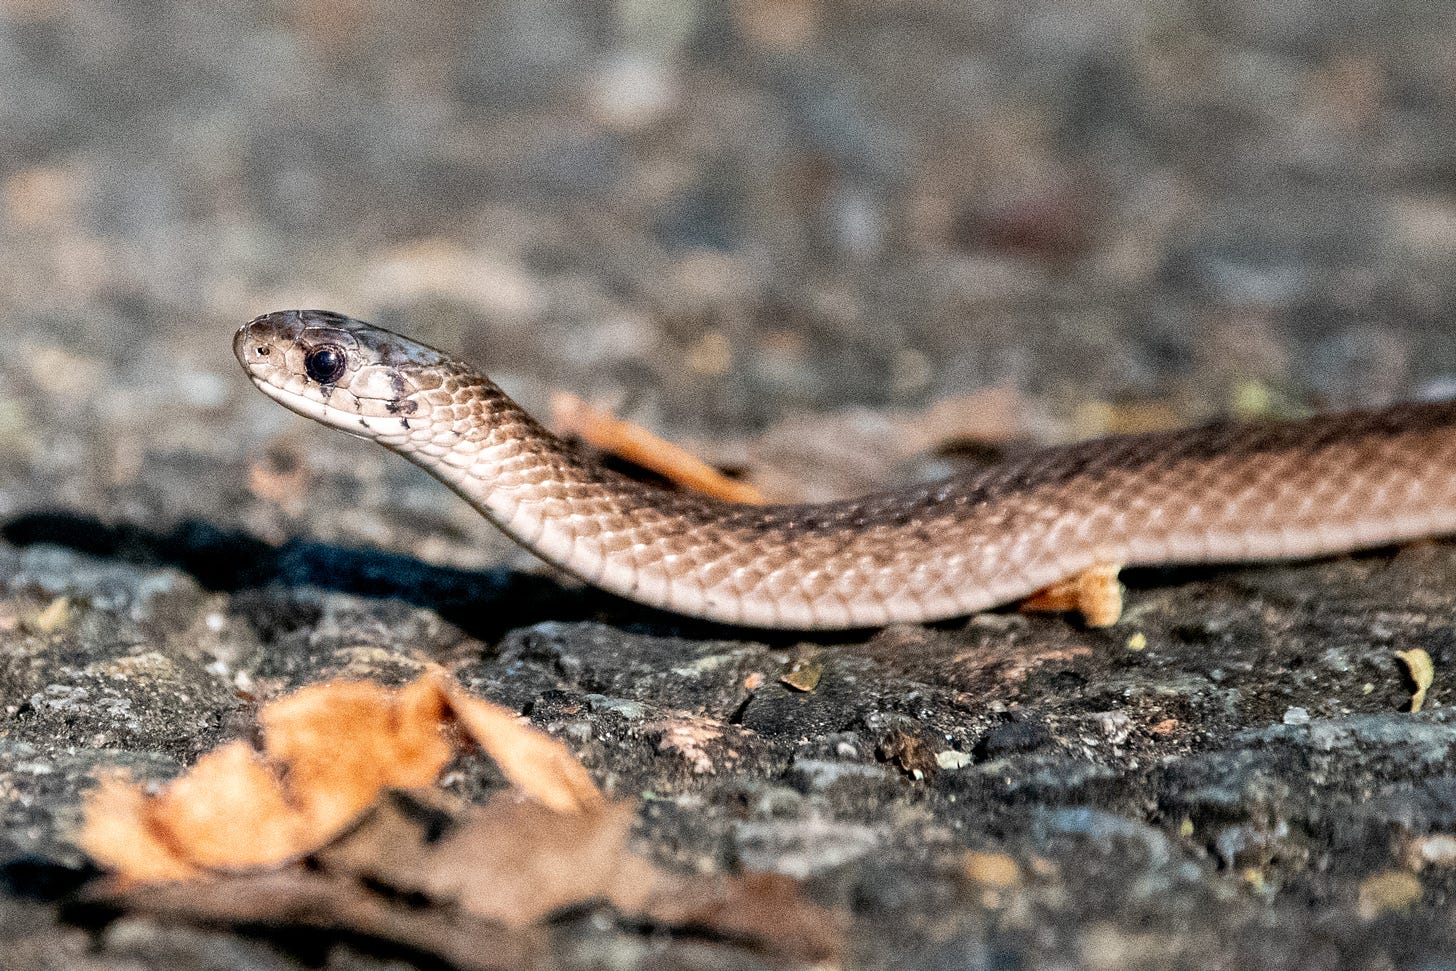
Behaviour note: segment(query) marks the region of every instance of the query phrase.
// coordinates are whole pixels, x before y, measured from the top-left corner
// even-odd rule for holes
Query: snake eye
[[[321,384],[332,384],[345,374],[347,363],[346,355],[342,348],[335,345],[323,345],[311,351],[307,356],[304,363],[306,373],[312,379]]]

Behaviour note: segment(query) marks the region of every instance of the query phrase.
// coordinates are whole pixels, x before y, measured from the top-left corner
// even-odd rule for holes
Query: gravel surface
[[[0,943],[9,969],[397,969],[418,961],[365,940],[230,932],[135,916],[101,921],[65,901],[92,873],[71,840],[81,795],[105,766],[164,781],[224,739],[248,735],[257,703],[329,676],[405,681],[433,662],[567,741],[609,793],[639,800],[637,848],[682,871],[776,870],[847,919],[847,968],[1456,969],[1456,724],[1442,678],[1456,651],[1456,543],[1431,542],[1308,565],[1133,573],[1124,622],[1094,633],[1065,618],[992,613],[948,624],[802,639],[711,627],[641,610],[556,577],[406,462],[291,415],[250,389],[229,353],[234,327],[271,308],[320,305],[394,327],[478,361],[535,412],[567,389],[734,467],[779,497],[818,497],[923,477],[1035,440],[1456,394],[1456,12],[1435,3],[941,3],[659,0],[390,4],[377,0],[211,3],[0,0],[0,876]],[[593,913],[569,913],[549,927],[555,964],[584,969],[772,967],[722,942],[659,938]],[[1432,657],[1437,681],[1416,715],[1403,650]],[[469,796],[491,783],[467,768],[451,784]],[[781,681],[797,667],[818,676],[808,692]]]

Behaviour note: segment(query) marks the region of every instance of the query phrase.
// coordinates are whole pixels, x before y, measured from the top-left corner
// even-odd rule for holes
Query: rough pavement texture
[[[1456,649],[1456,544],[1432,543],[1309,565],[1136,575],[1122,625],[1091,633],[1064,619],[996,613],[938,626],[804,640],[686,624],[559,582],[405,462],[289,415],[248,388],[228,354],[232,327],[269,308],[320,305],[395,326],[481,362],[538,411],[554,387],[578,392],[799,496],[930,475],[967,455],[905,457],[906,426],[883,418],[998,386],[1014,403],[1013,437],[1052,439],[1229,413],[1371,403],[1456,390],[1456,24],[1441,4],[924,4],[661,0],[437,5],[0,1],[0,775],[0,940],[8,969],[388,967],[405,960],[357,942],[240,936],[137,919],[87,925],[53,902],[87,874],[67,832],[99,766],[164,780],[218,741],[248,731],[255,702],[331,675],[403,680],[431,661],[564,738],[613,794],[640,797],[639,842],[667,866],[773,869],[807,880],[814,900],[850,913],[850,966],[869,968],[1456,968],[1456,732],[1442,681]],[[589,915],[568,915],[552,932],[568,968],[732,967],[751,959],[711,944],[655,940]],[[1395,652],[1419,647],[1434,659],[1438,678],[1424,712],[1403,713],[1412,689]],[[779,681],[797,664],[819,678],[808,693]]]

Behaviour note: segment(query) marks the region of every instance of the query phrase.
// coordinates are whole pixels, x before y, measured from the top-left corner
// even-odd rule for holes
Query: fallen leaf
[[[781,676],[780,681],[795,690],[807,693],[813,691],[818,685],[823,673],[823,663],[813,658],[795,661],[788,672]]]
[[[1099,563],[1036,592],[1019,603],[1018,608],[1027,613],[1060,612],[1076,612],[1081,614],[1086,625],[1092,628],[1113,627],[1121,617],[1123,609],[1123,590],[1118,578],[1122,564]],[[1128,649],[1141,650],[1130,640]]]
[[[600,808],[604,800],[584,769],[559,742],[520,722],[515,713],[467,695],[441,674],[435,671],[399,690],[365,682],[335,682],[307,687],[260,710],[261,752],[241,742],[230,743],[201,758],[196,765],[151,798],[122,793],[113,779],[88,795],[79,844],[100,863],[134,880],[175,879],[202,870],[234,870],[273,864],[314,850],[351,822],[386,789],[432,785],[459,747],[443,731],[458,721],[466,736],[499,763],[504,773],[525,794],[563,812]]]
[[[87,796],[85,828],[78,841],[99,865],[141,881],[168,881],[185,879],[196,874],[196,868],[178,856],[167,842],[164,834],[150,825],[148,795],[122,773],[108,773]]]
[[[62,596],[56,598],[45,608],[25,618],[22,622],[24,627],[30,632],[36,634],[52,634],[67,627],[72,621],[72,610],[69,598]]]
[[[436,670],[400,690],[351,681],[307,688],[262,709],[260,748],[234,741],[215,750],[156,795],[116,778],[105,778],[88,796],[80,843],[117,876],[89,890],[86,900],[101,906],[248,929],[306,927],[374,937],[468,969],[535,966],[549,955],[542,922],[573,908],[610,907],[631,927],[694,934],[806,962],[836,956],[843,935],[838,916],[803,899],[797,883],[776,875],[704,876],[671,873],[632,851],[629,840],[636,810],[630,803],[608,802],[566,748],[501,707],[472,697]],[[465,744],[473,742],[497,761],[512,787],[475,807],[432,788],[443,766]]]
[[[464,968],[521,966],[518,960],[504,962],[494,953],[460,951],[457,938],[506,949],[517,957],[543,949],[538,930],[546,919],[569,909],[591,905],[609,907],[631,926],[714,939],[799,961],[820,961],[838,955],[843,932],[839,915],[804,900],[797,882],[780,875],[702,876],[666,872],[632,851],[628,839],[635,811],[628,803],[615,803],[593,813],[560,813],[510,792],[498,794],[481,807],[468,806],[432,790],[385,792],[357,823],[310,857],[310,866],[293,865],[274,874],[236,874],[199,883],[105,886],[90,895],[91,903],[200,921],[252,927],[309,926],[377,937],[442,957]]]
[[[615,417],[570,394],[554,394],[550,403],[552,428],[560,435],[581,440],[598,449],[664,478],[683,489],[742,504],[763,504],[765,497],[750,484],[731,479],[684,448],[669,442],[642,427]]]
[[[1423,706],[1427,693],[1434,680],[1435,668],[1429,653],[1418,648],[1407,651],[1397,651],[1394,655],[1404,663],[1415,689],[1411,697],[1409,712],[1415,713],[1420,711]]]
[[[171,854],[195,868],[238,869],[267,865],[289,857],[332,834],[332,827],[319,827],[310,816],[297,811],[276,772],[248,745],[234,741],[202,757],[190,770],[159,793],[144,809],[144,818],[152,831],[162,835]]]
[[[912,778],[920,780],[933,776],[939,767],[934,752],[921,738],[907,731],[896,728],[877,744],[877,753],[883,760],[893,762],[904,772]]]
[[[317,836],[325,837],[354,818],[385,786],[403,788],[432,785],[455,750],[442,734],[446,711],[440,679],[430,674],[398,691],[367,682],[336,682],[306,687],[263,708],[258,717],[262,725],[264,751],[286,770],[289,798]]]
[[[655,875],[649,864],[631,855],[626,846],[635,811],[629,803],[614,803],[594,813],[562,813],[509,792],[496,794],[483,807],[451,810],[423,793],[395,793],[383,799],[360,825],[316,855],[326,870],[349,872],[401,895],[417,895],[434,902],[457,906],[480,917],[511,927],[526,927],[565,907],[609,897],[623,867],[631,870],[631,882],[646,883]]]
[[[213,926],[284,931],[296,928],[368,937],[439,959],[459,971],[530,971],[551,966],[545,931],[538,927],[516,930],[478,920],[449,908],[424,908],[375,892],[348,875],[324,874],[298,866],[277,871],[235,875],[213,880],[146,884],[115,894],[113,885],[87,895],[84,904]]]
[[[435,679],[451,713],[481,749],[496,762],[508,780],[545,805],[560,812],[579,812],[595,810],[604,806],[604,799],[587,772],[564,745],[524,723],[518,716],[498,706],[471,697],[438,674]]]

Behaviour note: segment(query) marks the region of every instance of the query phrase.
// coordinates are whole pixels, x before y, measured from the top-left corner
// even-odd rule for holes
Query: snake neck
[[[413,416],[404,416],[378,441],[431,472],[507,533],[536,548],[574,544],[553,541],[551,533],[565,530],[577,536],[590,531],[576,499],[585,492],[613,494],[620,478],[578,457],[563,441],[530,416],[488,377],[466,368],[454,368],[429,376],[413,398],[419,403]],[[547,556],[559,565],[573,568],[564,556]],[[631,489],[618,494],[623,501]]]

